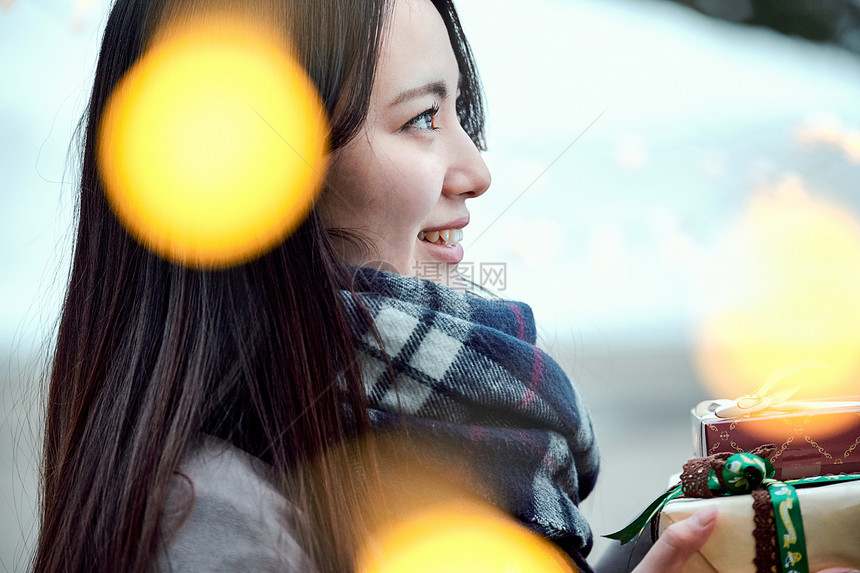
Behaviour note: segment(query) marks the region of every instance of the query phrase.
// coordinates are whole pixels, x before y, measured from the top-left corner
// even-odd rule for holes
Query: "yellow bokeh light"
[[[820,144],[841,149],[848,160],[854,163],[860,163],[860,130],[843,125],[839,117],[828,114],[822,114],[799,126],[795,133],[796,139],[807,145]]]
[[[441,571],[452,573],[500,573],[513,572],[568,573],[577,571],[562,551],[548,541],[520,525],[507,515],[491,506],[474,501],[461,500],[455,503],[441,504],[414,512],[387,527],[373,538],[359,558],[356,570],[361,573],[437,573]]]
[[[704,380],[716,397],[734,398],[753,392],[776,368],[810,359],[829,365],[834,369],[812,368],[794,375],[785,384],[800,388],[794,399],[813,399],[857,394],[860,377],[860,264],[860,226],[845,210],[829,202],[809,196],[797,181],[789,181],[773,192],[760,195],[753,200],[745,217],[733,228],[708,264],[710,271],[703,287],[703,298],[708,301],[708,308],[699,327],[696,361]]]
[[[98,132],[98,163],[107,196],[119,219],[142,244],[171,261],[195,267],[216,268],[238,264],[265,252],[284,239],[306,216],[319,191],[325,169],[327,127],[324,108],[311,81],[273,30],[237,19],[209,17],[161,32],[144,55],[119,83],[108,101]]]
[[[842,147],[848,159],[854,163],[860,163],[860,130],[852,130],[846,134],[842,141]]]

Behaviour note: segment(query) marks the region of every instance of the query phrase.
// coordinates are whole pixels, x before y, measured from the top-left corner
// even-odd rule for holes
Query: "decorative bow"
[[[834,371],[832,367],[825,363],[812,359],[808,359],[775,369],[758,389],[751,394],[740,397],[734,400],[727,400],[723,399],[703,402],[697,406],[696,413],[701,416],[711,412],[719,418],[736,418],[743,415],[767,410],[781,412],[786,412],[811,409],[831,408],[845,406],[846,402],[796,401],[790,401],[791,397],[799,390],[799,386],[790,387],[776,390],[783,381],[796,374],[812,369],[820,369]]]
[[[668,502],[678,497],[699,498],[734,495],[752,494],[754,500],[753,507],[758,516],[753,534],[757,542],[755,564],[758,571],[771,571],[774,565],[783,573],[809,573],[805,538],[799,501],[794,487],[843,481],[860,480],[860,474],[821,476],[781,482],[773,479],[774,469],[769,459],[776,451],[775,444],[769,444],[745,453],[732,454],[721,453],[703,458],[693,458],[684,465],[680,483],[659,497],[637,518],[626,527],[603,537],[619,540],[623,545],[639,536],[650,521],[652,525],[652,536],[656,534],[656,518]],[[772,563],[772,556],[779,555],[779,563]]]

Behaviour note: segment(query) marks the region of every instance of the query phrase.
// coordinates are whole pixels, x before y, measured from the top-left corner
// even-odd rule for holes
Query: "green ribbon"
[[[624,545],[640,535],[647,525],[662,509],[671,500],[683,495],[680,484],[657,498],[643,513],[627,526],[621,530],[602,536],[608,538],[618,540]]]
[[[860,480],[860,474],[818,476],[781,482],[773,479],[774,469],[770,461],[749,453],[741,453],[728,457],[722,471],[724,486],[712,470],[709,475],[708,488],[717,496],[747,494],[760,487],[767,487],[773,504],[777,538],[782,573],[809,573],[806,545],[799,500],[795,488],[830,483]],[[624,545],[639,536],[648,524],[663,508],[670,501],[685,494],[682,485],[678,484],[659,497],[638,517],[626,527],[603,537],[618,540]]]
[[[799,500],[795,488],[791,485],[774,480],[766,480],[766,485],[772,501],[776,526],[777,543],[780,553],[780,565],[782,573],[809,573],[807,553]]]

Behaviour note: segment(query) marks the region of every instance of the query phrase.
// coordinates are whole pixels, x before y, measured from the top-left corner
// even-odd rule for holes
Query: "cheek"
[[[355,140],[333,156],[327,186],[319,202],[326,225],[334,227],[369,230],[384,243],[376,245],[383,250],[409,248],[421,228],[440,222],[432,219],[432,213],[441,196],[442,174],[438,167],[440,163],[431,153],[400,139],[375,138],[372,148],[365,140]]]
[[[333,158],[326,181],[326,186],[320,198],[320,208],[327,225],[331,227],[354,228],[368,224],[368,215],[378,209],[382,203],[377,186],[373,180],[372,172],[368,167],[368,161],[363,161],[352,153],[342,153]]]
[[[441,196],[441,181],[434,163],[425,158],[417,157],[413,155],[395,164],[389,176],[388,187],[389,191],[387,199],[390,209],[394,210],[397,217],[405,225],[415,226],[427,221]]]

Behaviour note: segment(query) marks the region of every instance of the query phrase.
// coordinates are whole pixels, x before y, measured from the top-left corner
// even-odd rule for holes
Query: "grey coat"
[[[306,555],[294,537],[296,513],[287,500],[276,488],[266,464],[226,442],[207,435],[199,446],[186,455],[171,481],[168,499],[162,521],[162,540],[157,559],[158,571],[196,572],[237,571],[272,572],[311,572]]]

